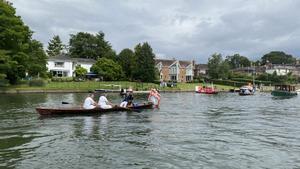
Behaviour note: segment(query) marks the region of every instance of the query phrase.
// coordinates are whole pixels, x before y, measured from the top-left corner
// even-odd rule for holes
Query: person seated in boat
[[[132,93],[133,91],[130,87],[127,91],[126,95],[123,101],[121,102],[120,107],[129,107],[133,105],[133,97]]]
[[[89,93],[84,102],[83,107],[85,109],[92,109],[96,108],[97,104],[94,100],[94,93],[92,92],[90,93]]]
[[[109,101],[108,100],[106,96],[108,95],[103,93],[102,93],[99,99],[98,104],[100,108],[105,109],[109,109],[113,107],[113,104]]]

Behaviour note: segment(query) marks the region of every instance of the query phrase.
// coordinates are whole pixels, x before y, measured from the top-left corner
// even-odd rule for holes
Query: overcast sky
[[[34,38],[41,41],[46,47],[49,40],[55,35],[59,35],[64,43],[68,43],[69,35],[81,31],[93,33],[100,31],[104,32],[107,40],[111,43],[113,47],[118,53],[125,48],[129,48],[133,49],[137,43],[145,42],[149,42],[157,56],[161,58],[174,58],[188,60],[194,59],[199,62],[203,63],[207,62],[208,57],[215,52],[220,53],[224,56],[239,53],[252,59],[258,59],[264,54],[274,50],[279,50],[296,56],[300,56],[300,0],[10,0],[17,10],[17,14],[21,16],[26,24],[34,31]]]

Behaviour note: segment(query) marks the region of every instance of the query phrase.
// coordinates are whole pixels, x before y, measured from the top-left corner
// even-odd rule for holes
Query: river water
[[[300,96],[288,99],[275,99],[268,93],[258,93],[253,96],[239,96],[234,93],[225,93],[213,96],[190,93],[162,93],[161,109],[147,110],[140,112],[119,112],[90,116],[69,116],[41,118],[36,112],[34,108],[38,106],[60,106],[61,100],[80,105],[86,94],[29,94],[1,95],[0,100],[0,168],[64,168],[193,168],[290,168],[300,168]],[[116,104],[120,99],[118,95],[108,95]],[[146,95],[136,96],[137,101],[145,101]]]

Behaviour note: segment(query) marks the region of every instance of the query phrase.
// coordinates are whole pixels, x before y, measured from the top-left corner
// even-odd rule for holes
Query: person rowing
[[[121,102],[120,107],[129,107],[133,105],[133,97],[132,93],[133,91],[130,87],[127,91],[126,95],[123,101]]]
[[[83,107],[85,109],[92,109],[96,108],[97,104],[94,100],[94,93],[92,92],[90,92],[86,98],[84,102]]]
[[[104,93],[101,93],[98,103],[98,106],[99,104],[100,108],[105,109],[109,109],[113,107],[113,104],[109,101],[108,100],[106,96],[108,95]]]

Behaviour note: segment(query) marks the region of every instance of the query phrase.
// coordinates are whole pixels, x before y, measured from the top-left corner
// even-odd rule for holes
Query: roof
[[[79,58],[73,58],[66,54],[62,54],[55,57],[51,57],[47,59],[50,61],[66,61],[77,62],[84,63],[82,62],[87,63],[93,63],[97,62],[93,59]]]
[[[162,65],[163,66],[169,66],[173,64],[176,60],[172,60],[160,59],[155,59],[155,63],[156,65],[160,63],[161,61]]]
[[[156,65],[160,63],[162,63],[163,66],[170,66],[176,62],[177,62],[177,60],[173,59],[155,59],[155,63]],[[190,65],[191,63],[192,65],[192,61],[182,61],[180,60],[178,61],[179,63],[181,67],[186,67]]]
[[[208,65],[206,64],[195,64],[195,69],[208,69]]]

